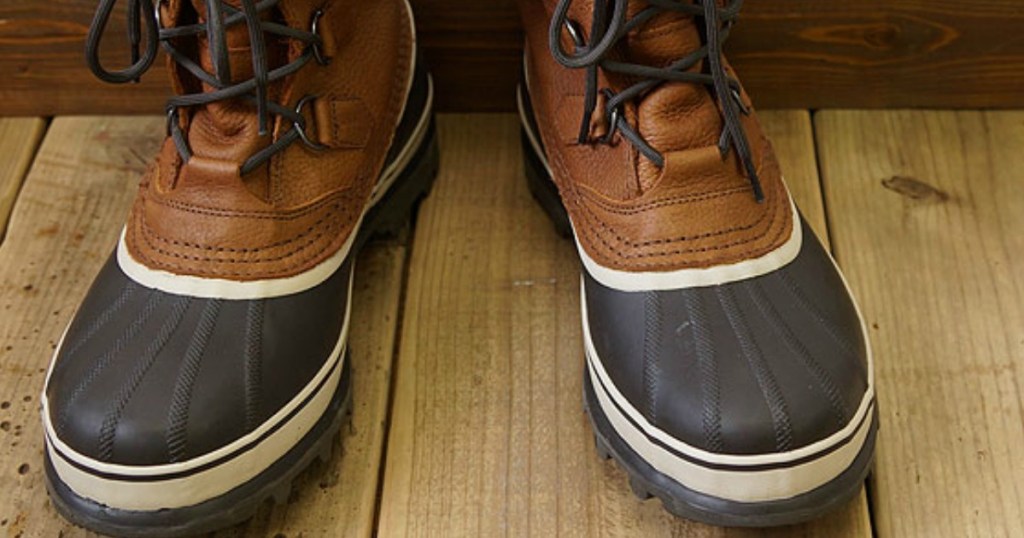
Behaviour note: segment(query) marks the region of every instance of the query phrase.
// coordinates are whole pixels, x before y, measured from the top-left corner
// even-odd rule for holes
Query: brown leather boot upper
[[[617,132],[606,143],[599,140],[609,132],[608,113],[602,108],[607,99],[643,79],[598,68],[598,87],[602,89],[586,140],[579,142],[585,99],[585,69],[569,69],[555,60],[549,48],[549,27],[557,0],[519,0],[526,32],[526,76],[532,105],[552,173],[570,215],[580,247],[599,265],[615,270],[635,272],[666,271],[731,264],[762,256],[784,245],[794,229],[794,213],[774,155],[745,93],[738,92],[743,107],[751,110],[739,116],[764,197],[760,202],[753,193],[750,179],[733,148],[723,154],[718,145],[724,129],[722,103],[707,85],[687,82],[661,82],[651,90],[622,105],[621,114],[630,127],[664,158],[659,166]],[[690,14],[662,12],[629,31],[610,49],[605,59],[662,68],[701,49],[705,22]],[[586,46],[594,47],[592,36],[593,0],[571,2],[566,19],[578,29]],[[568,30],[561,28],[561,49],[570,52],[579,45]],[[635,16],[651,4],[637,0],[628,1],[627,19]],[[698,61],[689,71],[707,73],[709,59]],[[725,73],[735,80],[736,74],[725,64]]]
[[[267,85],[267,100],[292,111],[305,98],[301,112],[310,144],[297,139],[251,170],[242,168],[256,155],[298,128],[291,119],[270,112],[267,135],[261,136],[258,109],[252,98],[239,97],[177,109],[177,125],[191,155],[185,158],[171,136],[165,142],[156,163],[144,177],[126,228],[125,241],[132,258],[150,268],[181,275],[244,281],[289,277],[310,269],[338,251],[356,227],[380,173],[410,85],[415,45],[407,3],[395,0],[354,3],[317,0],[285,0],[259,14],[261,21],[311,33],[315,18],[319,45],[264,30],[266,66],[271,71],[299,61],[306,61],[296,72]],[[227,26],[225,33],[231,85],[254,79],[255,68],[248,26],[244,20]],[[170,0],[159,8],[164,29],[208,22],[206,0]],[[206,35],[176,38],[169,42],[215,77],[217,58]],[[178,94],[213,92],[215,88],[172,59],[172,85]],[[241,9],[240,0],[223,3]]]

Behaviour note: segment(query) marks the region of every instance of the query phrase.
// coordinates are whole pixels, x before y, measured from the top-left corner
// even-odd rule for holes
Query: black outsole
[[[415,215],[418,205],[430,192],[436,179],[440,163],[440,155],[435,123],[431,118],[424,139],[404,171],[381,201],[364,216],[363,225],[353,247],[353,252],[357,252],[371,239],[377,237],[389,237],[397,235]]]
[[[750,503],[732,501],[704,494],[685,487],[652,467],[629,447],[615,432],[596,400],[589,375],[584,374],[584,407],[591,421],[598,455],[604,459],[611,458],[627,473],[630,487],[635,496],[642,500],[657,497],[666,510],[676,516],[712,525],[727,527],[771,527],[798,524],[819,518],[846,504],[858,494],[871,469],[877,428],[877,410],[873,416],[868,436],[854,461],[843,473],[820,487],[800,495],[785,500]]]
[[[329,460],[341,426],[350,418],[351,402],[351,376],[347,350],[339,385],[327,410],[305,437],[283,457],[252,479],[222,495],[195,505],[168,510],[148,511],[133,511],[113,509],[77,495],[58,478],[47,453],[44,457],[46,484],[52,502],[61,515],[78,526],[113,536],[147,538],[171,538],[205,533],[243,523],[253,517],[268,500],[278,504],[285,504],[291,491],[293,481],[317,459],[325,462]],[[352,256],[356,256],[366,243],[375,237],[394,235],[407,224],[421,200],[429,194],[435,180],[440,160],[435,126],[432,118],[424,139],[409,163],[380,202],[367,213],[352,248]]]
[[[853,464],[840,475],[819,488],[790,499],[757,503],[742,503],[714,497],[697,492],[682,485],[653,468],[630,448],[615,432],[595,400],[589,376],[584,372],[584,407],[590,417],[598,454],[605,458],[613,458],[627,473],[630,486],[635,495],[642,500],[657,497],[668,512],[677,516],[713,525],[731,527],[766,527],[788,525],[815,519],[833,510],[852,499],[859,491],[869,473],[873,459],[875,439],[877,431],[877,409],[868,437]],[[532,195],[551,219],[558,234],[567,238],[574,236],[571,224],[556,187],[541,157],[535,149],[525,129],[521,135],[525,174]]]
[[[543,162],[533,149],[532,142],[524,129],[521,134],[521,140],[524,158],[524,169],[530,191],[533,197],[548,215],[554,225],[556,233],[565,238],[573,238],[573,231],[568,215],[563,206],[557,187],[551,179]]]
[[[350,416],[351,404],[351,377],[347,351],[339,385],[325,413],[303,439],[284,456],[254,478],[222,495],[195,505],[180,508],[151,511],[132,511],[111,508],[77,495],[58,478],[48,453],[45,460],[46,485],[53,503],[59,513],[73,524],[104,534],[123,537],[166,538],[195,535],[239,524],[251,518],[268,499],[278,505],[285,503],[290,493],[292,482],[315,460],[326,461],[330,459],[339,430]]]

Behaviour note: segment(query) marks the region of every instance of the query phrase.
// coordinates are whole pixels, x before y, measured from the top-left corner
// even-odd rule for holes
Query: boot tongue
[[[639,134],[658,151],[664,153],[717,145],[721,124],[717,104],[703,85],[688,83],[664,83],[644,97],[637,106],[637,125]],[[693,16],[671,12],[662,12],[628,35],[623,44],[622,52],[630,63],[662,67],[677,61],[699,49],[702,45],[698,22]],[[638,165],[640,185],[643,190],[649,189],[661,175],[661,170],[647,159],[640,159]],[[631,1],[629,7],[630,18],[647,6],[647,2]],[[703,67],[703,62],[699,62],[690,71],[699,72]]]
[[[242,98],[235,98],[216,102],[194,109],[188,135],[189,145],[195,155],[211,159],[234,162],[240,165],[252,155],[273,141],[271,136],[259,136],[259,127],[255,104]],[[243,21],[226,28],[226,42],[231,84],[240,83],[252,78],[254,74],[251,42],[247,26]],[[266,63],[269,71],[286,63],[288,51],[287,42],[272,35],[264,34],[267,52]],[[206,35],[201,35],[198,40],[198,55],[200,65],[209,73],[216,73],[214,61],[210,53],[210,44]],[[201,22],[207,21],[207,8],[205,0],[190,0]],[[267,96],[274,102],[280,94],[279,84],[271,84]],[[217,0],[233,7],[241,9],[241,0]],[[209,92],[217,89],[204,83],[203,90]],[[264,11],[260,16],[265,20],[270,17],[270,12]]]
[[[655,66],[663,66],[673,62],[698,49],[701,45],[701,39],[693,16],[681,13],[664,11],[659,13],[628,35],[625,41],[624,52],[632,62]],[[646,2],[635,0],[629,3],[627,10],[627,20],[632,18],[650,5]]]

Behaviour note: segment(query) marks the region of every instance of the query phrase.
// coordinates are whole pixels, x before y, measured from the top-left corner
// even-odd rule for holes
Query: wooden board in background
[[[46,121],[41,118],[0,118],[0,243],[4,238],[8,219],[21,186],[46,127]]]
[[[16,204],[8,238],[0,247],[0,501],[0,534],[28,537],[88,535],[60,520],[46,497],[42,468],[42,435],[38,409],[45,371],[57,340],[94,275],[113,247],[139,178],[164,135],[163,118],[56,118],[50,128]],[[277,534],[371,537],[391,376],[391,366],[406,247],[396,242],[370,245],[357,262],[351,342],[354,380],[354,411],[351,425],[344,430],[344,442],[327,464],[314,464],[309,472],[299,477],[288,504],[264,511],[246,525],[222,534],[227,537]]]
[[[814,117],[834,249],[860,299],[874,342],[881,428],[871,498],[878,537],[1024,537],[1024,465],[1020,449],[1024,444],[1024,340],[1020,329],[1024,326],[1024,182],[1020,181],[1024,163],[1024,112],[877,112],[825,111]]]
[[[727,45],[731,59],[759,107],[819,108],[840,107],[1024,107],[1024,42],[1018,38],[1024,19],[1019,0],[860,0],[771,0],[746,3],[740,22]],[[77,113],[159,113],[166,96],[166,80],[160,60],[139,85],[112,86],[95,81],[84,65],[83,44],[96,2],[92,0],[6,0],[0,4],[0,72],[0,115],[47,115]],[[436,75],[438,108],[451,111],[511,111],[514,107],[514,91],[521,69],[519,18],[514,0],[412,0],[418,19],[420,43]],[[126,60],[123,1],[111,21],[103,49],[110,62]]]
[[[582,359],[579,301],[579,268],[573,243],[560,237],[529,194],[523,176],[517,119],[504,116],[444,116],[439,123],[443,153],[442,171],[434,193],[421,210],[415,234],[399,352],[379,524],[380,536],[693,536],[759,536],[871,537],[864,494],[833,515],[805,526],[764,531],[731,530],[704,526],[672,517],[654,500],[640,503],[629,490],[625,474],[610,461],[599,460],[593,448],[591,429],[581,407]],[[793,188],[818,230],[824,229],[809,117],[805,111],[765,114]]]

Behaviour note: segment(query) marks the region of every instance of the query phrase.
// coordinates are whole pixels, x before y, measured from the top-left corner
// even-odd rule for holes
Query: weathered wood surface
[[[811,525],[762,532],[709,528],[668,517],[656,502],[635,500],[620,469],[595,457],[580,401],[581,361],[578,303],[578,266],[572,244],[557,237],[523,185],[516,121],[512,116],[445,116],[440,119],[443,153],[442,177],[416,228],[404,293],[405,247],[400,241],[373,246],[360,260],[352,347],[357,389],[353,424],[334,459],[304,475],[289,502],[222,536],[370,536],[437,535],[771,536],[1024,537],[1024,474],[1017,448],[1024,445],[1022,395],[1024,300],[1019,252],[1024,251],[1024,112],[823,112],[814,116],[814,130],[805,112],[762,112],[794,194],[818,235],[829,237],[868,318],[875,352],[882,425],[875,473],[870,481],[871,520],[864,494],[841,511]],[[138,177],[163,134],[161,118],[57,118],[47,132],[17,199],[6,240],[0,246],[0,534],[25,537],[86,535],[62,523],[45,498],[37,398],[55,341],[114,241]],[[15,162],[26,146],[0,143],[0,163]],[[392,413],[387,411],[397,328],[399,337]]]
[[[114,244],[139,175],[156,149],[162,128],[160,119],[142,118],[73,119],[61,118],[53,122],[41,146],[16,203],[10,224],[8,237],[0,246],[0,401],[0,440],[0,522],[9,536],[54,536],[72,529],[58,518],[46,496],[43,474],[42,430],[39,415],[39,398],[50,357],[63,330],[94,275]]]
[[[823,112],[816,115],[816,129],[833,245],[865,312],[875,347],[881,429],[871,497],[877,535],[881,538],[922,537],[1024,537],[1024,459],[1020,453],[1024,442],[1024,340],[1021,329],[1024,325],[1024,181],[1024,112],[893,112]]]
[[[685,521],[669,516],[656,501],[640,502],[629,491],[625,474],[610,461],[600,460],[594,452],[590,426],[581,408],[582,356],[579,311],[579,268],[573,243],[560,237],[529,194],[523,177],[517,120],[508,116],[458,116],[444,118],[440,125],[444,155],[437,189],[422,207],[415,234],[400,345],[379,528],[380,536],[760,536],[870,537],[871,532],[864,495],[833,515],[809,525],[765,531],[724,530]],[[818,230],[825,230],[809,118],[806,112],[765,114],[793,187]]]
[[[21,186],[46,127],[46,121],[40,118],[0,118],[0,242],[4,238],[8,219]]]
[[[342,430],[342,437],[328,464],[314,463],[294,484],[287,504],[260,512],[253,520],[234,529],[214,535],[225,538],[257,536],[278,537],[310,536],[368,538],[373,537],[375,511],[386,428],[398,314],[406,257],[406,246],[392,242],[371,245],[361,253],[357,263],[350,343],[353,381],[353,413],[350,425]]]
[[[45,371],[57,340],[93,277],[114,244],[139,177],[163,136],[162,118],[57,118],[49,129],[16,204],[7,240],[0,247],[0,532],[12,537],[87,536],[60,519],[46,498],[42,469],[42,435],[38,409]],[[288,503],[262,513],[245,525],[221,534],[225,536],[372,536],[392,366],[406,247],[398,242],[372,244],[359,258],[353,302],[352,353],[354,384],[353,417],[328,463],[314,465],[297,480]]]
[[[836,0],[764,0],[747,2],[741,20],[728,45],[731,59],[760,107],[824,108],[835,107],[1024,107],[1024,42],[1018,35],[1024,24],[1024,13],[1019,0],[863,0],[855,3]],[[83,43],[95,4],[94,0],[5,0],[0,6],[0,72],[0,114],[152,113],[161,111],[167,86],[160,61],[140,85],[112,86],[95,81],[84,66]],[[520,75],[521,38],[515,0],[412,0],[418,19],[420,42],[436,75],[438,104],[442,110],[469,111],[513,110],[514,87]],[[110,61],[125,60],[124,16],[113,17],[104,50]]]

